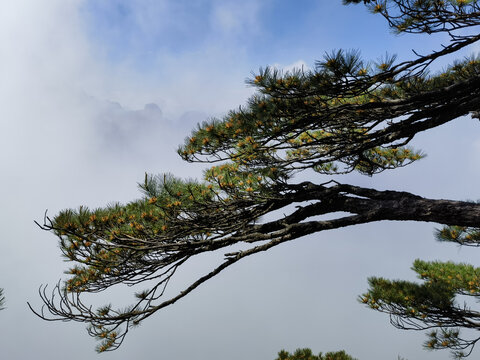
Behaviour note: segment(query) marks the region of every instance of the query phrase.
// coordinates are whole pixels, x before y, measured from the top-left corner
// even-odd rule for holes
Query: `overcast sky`
[[[375,60],[389,51],[403,59],[412,56],[411,48],[424,52],[438,48],[438,38],[393,36],[382,19],[367,13],[362,6],[342,6],[340,0],[262,0],[90,0],[0,1],[0,200],[0,287],[4,287],[8,307],[0,313],[0,355],[2,359],[156,359],[273,360],[279,350],[310,346],[315,352],[343,349],[360,360],[413,359],[449,359],[448,352],[425,352],[421,347],[425,335],[397,330],[390,326],[386,316],[362,307],[356,297],[366,290],[368,276],[415,279],[409,268],[415,258],[476,262],[478,251],[436,243],[432,235],[434,224],[396,223],[387,222],[317,234],[242,260],[170,308],[161,311],[130,332],[121,348],[113,353],[96,355],[94,339],[87,336],[84,324],[42,322],[28,310],[26,301],[40,307],[37,289],[42,284],[55,284],[69,265],[62,261],[55,237],[38,229],[32,221],[41,220],[45,209],[52,215],[64,208],[86,205],[93,208],[117,201],[127,202],[140,196],[135,183],[143,180],[144,172],[172,172],[182,177],[201,176],[202,166],[183,163],[174,152],[196,123],[242,105],[253,91],[243,81],[266,64],[288,69],[294,66],[310,67],[326,52],[341,48],[361,50],[364,57]],[[465,118],[418,136],[414,143],[429,156],[412,166],[370,178],[351,175],[345,180],[364,186],[405,190],[433,198],[478,199],[480,141],[478,121]],[[179,276],[180,284],[208,268],[212,259],[207,257],[192,262]],[[104,302],[129,304],[131,298],[108,299]]]

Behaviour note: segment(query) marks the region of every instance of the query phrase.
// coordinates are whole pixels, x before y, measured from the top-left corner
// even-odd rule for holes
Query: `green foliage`
[[[468,264],[458,264],[450,262],[427,262],[416,259],[412,268],[424,282],[420,284],[401,280],[392,281],[381,278],[369,278],[370,289],[360,297],[360,301],[375,310],[388,313],[392,316],[392,324],[400,328],[421,329],[435,329],[428,333],[429,340],[424,345],[429,349],[441,349],[448,348],[453,350],[455,356],[460,357],[468,355],[477,341],[475,337],[471,339],[462,337],[460,328],[476,328],[475,323],[480,316],[480,312],[471,309],[467,304],[455,300],[460,296],[478,298],[480,294],[480,269]]]
[[[381,14],[388,20],[389,24],[396,33],[406,32],[413,33],[423,33],[446,32],[454,30],[460,27],[468,26],[470,19],[476,17],[478,13],[478,4],[477,0],[404,0],[400,1],[396,0],[343,0],[344,4],[358,3],[363,2],[373,14]]]
[[[117,282],[135,280],[122,278],[122,274],[130,268],[137,269],[148,261],[147,248],[152,238],[158,239],[171,237],[176,233],[183,231],[187,224],[183,223],[183,229],[170,225],[189,211],[197,212],[212,199],[215,193],[212,187],[192,181],[185,182],[168,175],[164,176],[146,176],[145,183],[139,186],[147,197],[125,205],[115,204],[108,207],[92,210],[82,206],[77,210],[66,210],[59,213],[52,223],[55,234],[60,238],[60,248],[67,259],[84,265],[75,265],[67,273],[72,275],[66,282],[66,289],[70,292],[81,291],[90,288],[100,289],[106,280]],[[205,229],[200,229],[196,232],[191,234],[192,238],[199,241],[209,236]],[[152,270],[137,271],[135,276],[140,277],[149,276]]]
[[[224,189],[243,187],[245,174],[254,174],[258,181],[250,190],[257,191],[281,179],[289,178],[294,171],[308,167],[325,174],[335,174],[357,171],[369,175],[409,164],[421,158],[422,153],[409,148],[391,144],[373,147],[369,146],[374,135],[372,119],[365,119],[366,109],[389,99],[396,99],[453,83],[454,79],[445,75],[425,78],[382,78],[384,74],[392,69],[395,58],[389,57],[372,66],[365,63],[356,51],[350,52],[338,51],[324,56],[324,61],[318,61],[314,71],[298,70],[283,73],[273,68],[266,68],[248,82],[258,90],[258,95],[251,98],[246,107],[230,112],[224,119],[215,119],[204,123],[187,138],[183,147],[179,148],[179,154],[189,162],[204,158],[213,161],[230,160],[222,169],[214,168],[207,174],[207,179],[216,182]],[[345,149],[363,147],[364,151],[347,156]],[[355,81],[355,86],[345,87],[347,81]],[[344,108],[340,117],[335,108]],[[365,91],[370,88],[377,90]]]
[[[445,226],[441,229],[437,229],[435,234],[437,239],[442,242],[449,242],[458,243],[459,245],[476,247],[480,246],[480,229],[478,228],[457,226]]]
[[[298,349],[292,354],[284,350],[282,350],[278,353],[278,357],[274,360],[357,360],[344,352],[346,351],[328,352],[324,354],[320,353],[318,355],[314,355],[310,348],[303,348],[302,349]]]

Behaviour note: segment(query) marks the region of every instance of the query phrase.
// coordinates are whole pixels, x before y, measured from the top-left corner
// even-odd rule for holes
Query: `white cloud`
[[[306,71],[310,70],[309,66],[305,61],[300,59],[292,63],[285,65],[280,64],[276,63],[271,66],[273,67],[284,72],[289,72],[295,70],[302,70],[302,69]]]
[[[258,20],[262,6],[256,1],[245,1],[241,2],[229,1],[220,1],[215,4],[212,14],[212,24],[220,34],[227,37],[233,35],[237,35],[241,33],[248,36],[260,31]]]
[[[52,0],[37,2],[19,0],[0,4],[0,100],[0,161],[2,168],[0,182],[0,196],[3,205],[0,209],[2,253],[0,264],[0,287],[4,288],[7,299],[7,309],[1,312],[2,356],[7,359],[27,359],[37,356],[54,359],[64,358],[67,352],[72,359],[83,359],[92,357],[94,342],[85,335],[84,326],[46,323],[35,318],[25,305],[27,299],[35,305],[39,304],[37,289],[42,282],[56,283],[66,267],[58,251],[55,237],[38,229],[33,220],[41,221],[45,210],[52,216],[60,209],[84,204],[91,207],[102,206],[113,201],[125,202],[138,197],[136,182],[142,180],[144,171],[176,171],[181,175],[194,175],[194,169],[182,170],[182,164],[175,152],[175,145],[183,139],[183,128],[163,116],[157,106],[143,106],[157,99],[151,87],[138,92],[143,79],[125,66],[109,67],[104,57],[98,58],[85,33],[78,11],[81,2]],[[107,100],[122,102],[117,108]],[[117,355],[113,358],[120,359],[133,355]],[[114,136],[116,131],[122,138],[122,143]]]

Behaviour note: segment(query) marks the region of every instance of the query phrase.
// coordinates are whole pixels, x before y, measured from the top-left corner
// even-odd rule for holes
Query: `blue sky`
[[[253,92],[243,81],[259,68],[270,65],[288,69],[295,65],[312,66],[323,54],[339,48],[360,49],[365,58],[375,60],[387,52],[410,58],[412,48],[425,52],[438,47],[438,37],[393,36],[382,19],[367,12],[363,6],[342,6],[340,0],[265,1],[107,0],[44,1],[21,0],[0,4],[0,97],[0,161],[2,165],[0,223],[0,286],[6,289],[7,309],[0,312],[2,359],[50,358],[93,359],[207,358],[212,360],[273,359],[281,348],[311,347],[316,352],[344,349],[360,360],[396,359],[398,355],[408,359],[448,359],[448,353],[432,353],[421,350],[423,335],[392,329],[387,318],[362,307],[355,298],[366,289],[368,275],[414,279],[409,268],[415,258],[476,262],[475,251],[435,243],[432,236],[433,224],[383,223],[319,234],[290,243],[237,264],[178,303],[150,319],[129,334],[124,345],[114,354],[95,355],[94,340],[87,336],[83,324],[47,323],[35,318],[26,307],[27,300],[40,307],[37,291],[39,284],[55,284],[66,268],[53,236],[38,229],[32,220],[41,220],[46,208],[52,215],[61,209],[83,205],[97,207],[116,201],[126,202],[139,196],[136,186],[146,172],[172,172],[182,177],[201,176],[203,166],[183,163],[174,151],[197,123],[242,105]],[[435,198],[478,199],[480,139],[477,122],[463,119],[419,136],[414,145],[427,151],[428,157],[417,164],[372,178],[356,176],[341,178],[363,186],[404,190]],[[212,266],[216,256],[206,256],[188,265],[172,287],[179,286]],[[131,293],[118,290],[103,297],[100,302],[130,303]]]
[[[133,66],[144,71],[156,72],[155,58],[165,52],[173,56],[182,56],[213,47],[224,47],[225,52],[235,48],[235,56],[241,55],[243,60],[254,68],[282,61],[292,63],[304,57],[310,65],[327,51],[340,48],[349,49],[361,49],[365,57],[374,59],[380,56],[378,43],[388,45],[385,50],[401,53],[406,49],[410,50],[412,43],[403,36],[392,37],[391,33],[385,30],[383,19],[378,16],[368,16],[362,6],[343,6],[340,1],[327,2],[307,0],[300,3],[268,0],[263,2],[245,1],[241,5],[233,1],[154,1],[87,1],[80,7],[81,17],[85,24],[87,33],[92,43],[104,50],[109,60],[115,63],[130,61]],[[341,11],[341,17],[336,16]]]
[[[148,71],[154,71],[156,55],[166,52],[173,56],[182,56],[213,46],[226,46],[225,52],[234,47],[254,68],[284,59],[288,62],[295,62],[299,57],[307,56],[310,64],[326,51],[340,47],[357,48],[360,43],[366,55],[370,55],[373,43],[383,42],[391,38],[387,31],[377,31],[383,22],[379,17],[358,16],[358,12],[366,12],[360,7],[345,7],[339,2],[326,2],[307,0],[297,3],[286,1],[269,1],[260,2],[246,1],[241,4],[231,1],[157,1],[86,1],[80,8],[82,18],[86,25],[87,34],[93,43],[104,50],[109,60],[113,62],[131,61],[133,66]],[[343,12],[341,17],[334,16],[339,11]]]
[[[378,26],[384,21],[377,17],[358,16],[358,12],[365,12],[359,7],[343,7],[340,2],[322,2],[311,0],[306,0],[299,3],[267,0],[259,4],[247,1],[242,6],[230,1],[179,1],[172,3],[165,1],[152,2],[146,1],[117,1],[103,2],[87,1],[81,8],[82,17],[88,26],[87,31],[93,41],[107,48],[114,61],[131,55],[138,56],[137,60],[142,61],[140,54],[165,50],[176,54],[180,54],[202,48],[211,40],[231,40],[234,45],[241,45],[247,49],[249,54],[256,62],[269,61],[273,58],[286,55],[280,50],[285,47],[290,51],[304,48],[303,52],[323,52],[322,45],[329,44],[328,48],[339,46],[341,42],[350,47],[354,44],[371,42],[372,38],[364,38],[365,34],[371,31],[374,39],[380,42],[390,37],[388,33],[378,31]],[[342,11],[342,15],[339,19],[333,14]],[[144,24],[150,20],[153,24]],[[257,36],[249,37],[250,33]]]

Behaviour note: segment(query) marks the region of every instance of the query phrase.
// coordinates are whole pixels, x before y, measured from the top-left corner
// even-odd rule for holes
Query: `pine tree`
[[[460,358],[470,355],[476,343],[480,339],[476,333],[479,329],[480,311],[471,308],[473,301],[467,301],[468,297],[477,301],[480,296],[480,269],[469,264],[446,262],[428,262],[417,259],[414,263],[412,268],[424,282],[420,283],[398,280],[394,281],[373,277],[369,279],[370,289],[360,297],[360,301],[375,310],[389,314],[391,323],[396,327],[402,329],[427,330],[427,340],[423,345],[428,349],[451,349],[454,356]],[[480,234],[475,228],[451,226],[438,231],[437,237],[442,241],[453,241],[463,245],[479,246],[478,238]],[[465,337],[460,329],[467,332]]]
[[[46,308],[36,314],[45,319],[89,323],[88,333],[100,340],[99,351],[112,351],[121,344],[128,330],[161,309],[174,303],[226,268],[246,257],[312,233],[383,220],[405,220],[434,222],[448,226],[439,233],[463,244],[476,244],[479,237],[480,205],[472,202],[427,199],[415,194],[392,190],[384,191],[336,182],[335,175],[356,172],[369,176],[408,165],[421,159],[424,153],[409,146],[410,141],[419,133],[458,119],[465,121],[479,117],[480,100],[480,59],[474,56],[457,61],[440,73],[431,74],[427,71],[435,60],[455,53],[480,40],[474,29],[480,22],[477,0],[363,0],[371,12],[382,16],[396,33],[448,33],[450,41],[428,55],[415,55],[411,61],[397,62],[393,55],[376,62],[363,61],[358,51],[336,51],[326,55],[312,70],[300,69],[284,72],[267,67],[247,82],[257,90],[246,105],[222,118],[200,124],[178,150],[185,161],[211,163],[202,181],[180,179],[170,175],[147,175],[140,188],[144,196],[125,205],[118,204],[92,210],[84,207],[62,211],[53,218],[45,217],[42,227],[59,237],[62,254],[73,264],[65,281],[57,285],[52,294],[39,289]],[[428,283],[422,287],[408,283],[371,279],[372,290],[361,298],[373,308],[393,314],[394,324],[400,327],[440,327],[430,342],[432,348],[448,347],[454,350],[472,346],[477,340],[463,340],[452,327],[478,328],[476,314],[467,308],[453,305],[454,294],[477,295],[480,288],[475,268],[463,265],[416,262],[415,268]],[[241,243],[244,249],[225,254],[224,261],[177,294],[165,299],[164,291],[179,267],[196,255],[223,249]],[[84,294],[101,292],[117,284],[149,286],[146,290],[135,293],[135,302],[125,310],[109,305],[96,309],[83,302]],[[295,182],[293,176],[299,173],[309,174],[310,181]],[[329,215],[331,220],[318,220],[318,215]],[[343,3],[358,3],[362,1],[347,0]]]
[[[345,351],[329,352],[324,354],[320,353],[318,355],[314,355],[311,349],[307,348],[298,349],[292,354],[287,351],[283,350],[280,351],[276,360],[358,360],[345,353]]]

